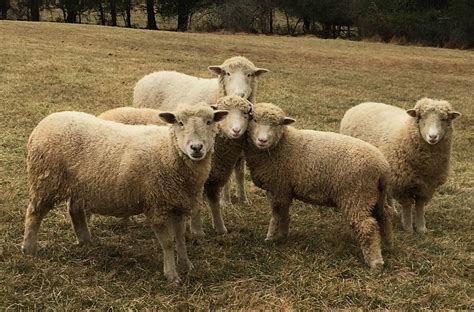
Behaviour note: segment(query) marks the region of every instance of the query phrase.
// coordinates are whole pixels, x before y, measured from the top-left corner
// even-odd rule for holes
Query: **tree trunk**
[[[30,0],[30,4],[31,20],[34,21],[39,21],[40,19],[40,15],[39,0]]]
[[[77,2],[75,1],[73,1],[69,0],[71,1],[66,1],[66,13],[67,11],[66,22],[69,23],[76,23],[77,14],[77,10],[76,6]]]
[[[303,21],[303,31],[306,35],[307,34],[311,32],[311,20],[308,18],[304,18]]]
[[[147,14],[147,29],[151,29],[154,30],[158,29],[156,23],[154,7],[154,0],[146,0]]]
[[[178,0],[178,20],[177,31],[186,31],[188,27],[189,17],[190,13],[185,0]]]
[[[99,1],[99,11],[100,15],[101,25],[105,25],[105,17],[104,10],[103,6],[102,1]]]
[[[287,12],[286,13],[286,9],[284,12],[285,14],[287,26],[287,31],[289,36],[291,34],[290,31],[290,27],[289,16]]]
[[[0,19],[7,19],[7,14],[8,10],[10,7],[10,1],[8,0],[0,0],[0,10],[1,14],[0,15]]]
[[[116,1],[114,0],[110,0],[109,3],[110,4],[111,20],[112,26],[117,26],[117,18]]]
[[[125,0],[124,2],[126,18],[125,25],[126,27],[131,28],[131,0]]]
[[[270,9],[269,14],[269,34],[273,34],[273,9]]]

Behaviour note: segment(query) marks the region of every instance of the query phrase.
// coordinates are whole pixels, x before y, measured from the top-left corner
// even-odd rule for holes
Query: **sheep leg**
[[[384,264],[384,263],[381,251],[381,242],[380,231],[379,226],[375,218],[369,217],[364,218],[359,216],[358,218],[351,221],[351,225],[354,229],[357,239],[362,251],[363,255],[365,261],[371,269],[376,269]],[[358,208],[354,211],[360,211]]]
[[[271,204],[272,210],[272,215],[269,226],[265,241],[274,241],[287,236],[289,231],[289,224],[290,220],[289,213],[289,208],[291,201],[284,200],[280,200],[274,197],[271,193],[267,192],[267,196]]]
[[[415,202],[415,228],[416,232],[420,233],[424,233],[427,231],[424,213],[424,208],[427,201],[427,199],[425,198],[417,198]]]
[[[206,196],[211,210],[213,222],[213,226],[217,234],[222,235],[228,232],[224,224],[221,212],[219,199],[220,197],[220,187],[215,184],[210,184],[205,186]]]
[[[48,211],[52,209],[53,205],[42,203],[34,203],[30,200],[27,210],[25,218],[25,226],[23,242],[21,247],[23,254],[28,255],[35,255],[37,250],[37,246],[38,234],[41,223],[44,217]]]
[[[83,245],[92,244],[92,240],[90,232],[88,226],[87,221],[87,217],[85,211],[81,205],[71,199],[68,203],[68,208],[69,212],[77,239],[79,245]]]
[[[402,198],[398,200],[400,204],[402,209],[401,210],[401,219],[402,227],[405,231],[409,232],[413,232],[412,212],[413,200],[409,198]]]
[[[232,204],[230,191],[231,189],[230,183],[231,185],[230,177],[227,182],[222,188],[222,190],[220,198],[220,205],[224,207],[224,206],[228,206]]]
[[[177,273],[174,255],[174,241],[173,232],[170,228],[169,224],[152,224],[151,226],[162,248],[163,254],[163,266],[164,274],[168,281],[175,283],[179,283],[181,281]]]
[[[244,173],[245,169],[244,170],[245,165],[245,161],[243,156],[241,156],[236,163],[234,168],[234,172],[236,181],[237,192],[238,202],[246,204],[250,204],[246,193],[244,181],[245,181],[245,177]]]
[[[201,210],[197,208],[196,208],[192,210],[190,228],[192,235],[196,237],[201,237],[205,236],[202,226],[201,214]]]
[[[178,264],[180,268],[184,271],[189,271],[193,269],[193,266],[191,262],[188,257],[186,248],[185,239],[186,224],[184,216],[175,216],[171,221],[171,226],[174,235],[178,259]]]

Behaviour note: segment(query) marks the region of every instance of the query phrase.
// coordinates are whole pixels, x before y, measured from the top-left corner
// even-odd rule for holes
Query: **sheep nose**
[[[235,127],[233,127],[232,130],[235,134],[239,134],[241,130],[241,128]]]
[[[438,135],[434,134],[430,134],[429,137],[431,140],[434,140],[438,138]]]
[[[258,142],[261,143],[265,143],[269,140],[267,139],[266,139],[258,138]]]
[[[194,152],[198,152],[201,151],[202,147],[203,149],[203,144],[191,144],[190,148],[191,146],[191,148]]]

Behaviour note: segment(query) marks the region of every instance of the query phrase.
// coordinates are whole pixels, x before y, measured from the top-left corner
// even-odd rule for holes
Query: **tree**
[[[112,26],[117,26],[117,11],[116,0],[110,0],[109,3],[110,4],[111,20]]]
[[[132,27],[131,22],[131,13],[132,5],[131,0],[124,0],[123,5],[125,13],[125,26],[129,28],[131,28]]]
[[[154,0],[146,0],[147,20],[147,29],[157,30],[158,28],[156,22],[154,4]]]
[[[177,31],[187,31],[191,14],[196,11],[204,8],[211,4],[217,1],[203,0],[160,0],[158,3],[158,7],[161,14],[165,16],[177,16],[178,21],[177,26]]]
[[[10,0],[0,0],[0,19],[7,19],[7,14],[8,10],[10,7]]]
[[[40,19],[40,0],[29,0],[29,7],[32,21],[39,21]]]

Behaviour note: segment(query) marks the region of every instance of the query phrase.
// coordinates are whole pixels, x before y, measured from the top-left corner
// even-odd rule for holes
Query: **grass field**
[[[209,309],[300,310],[338,308],[438,309],[443,308],[474,310],[472,286],[474,275],[472,191],[474,186],[473,148],[474,144],[474,52],[299,37],[175,33],[93,26],[1,21],[0,29],[0,309],[22,310],[50,308],[60,310],[113,309]],[[37,123],[49,113],[65,110],[78,110],[95,114],[113,107],[130,105],[134,83],[145,74],[156,70],[171,69],[205,77],[212,77],[205,67],[235,55],[243,55],[273,72],[260,80],[258,99],[278,104],[297,120],[296,127],[335,131],[346,109],[364,100],[380,101],[409,108],[422,96],[447,99],[464,115],[457,121],[452,162],[453,173],[447,184],[441,187],[427,209],[427,235],[404,234],[397,223],[395,247],[384,253],[386,264],[382,272],[372,274],[365,266],[351,231],[337,210],[310,206],[297,202],[292,206],[290,236],[286,241],[269,245],[263,243],[270,212],[263,192],[247,181],[252,206],[237,205],[224,211],[224,217],[231,232],[223,238],[213,234],[208,214],[204,218],[206,238],[188,243],[189,255],[196,268],[179,287],[168,284],[162,274],[162,255],[156,239],[142,217],[137,217],[128,225],[115,218],[93,217],[90,231],[99,243],[93,247],[77,247],[67,211],[61,206],[46,217],[40,232],[40,249],[37,258],[23,257],[20,251],[24,215],[28,201],[25,163],[27,138]]]

